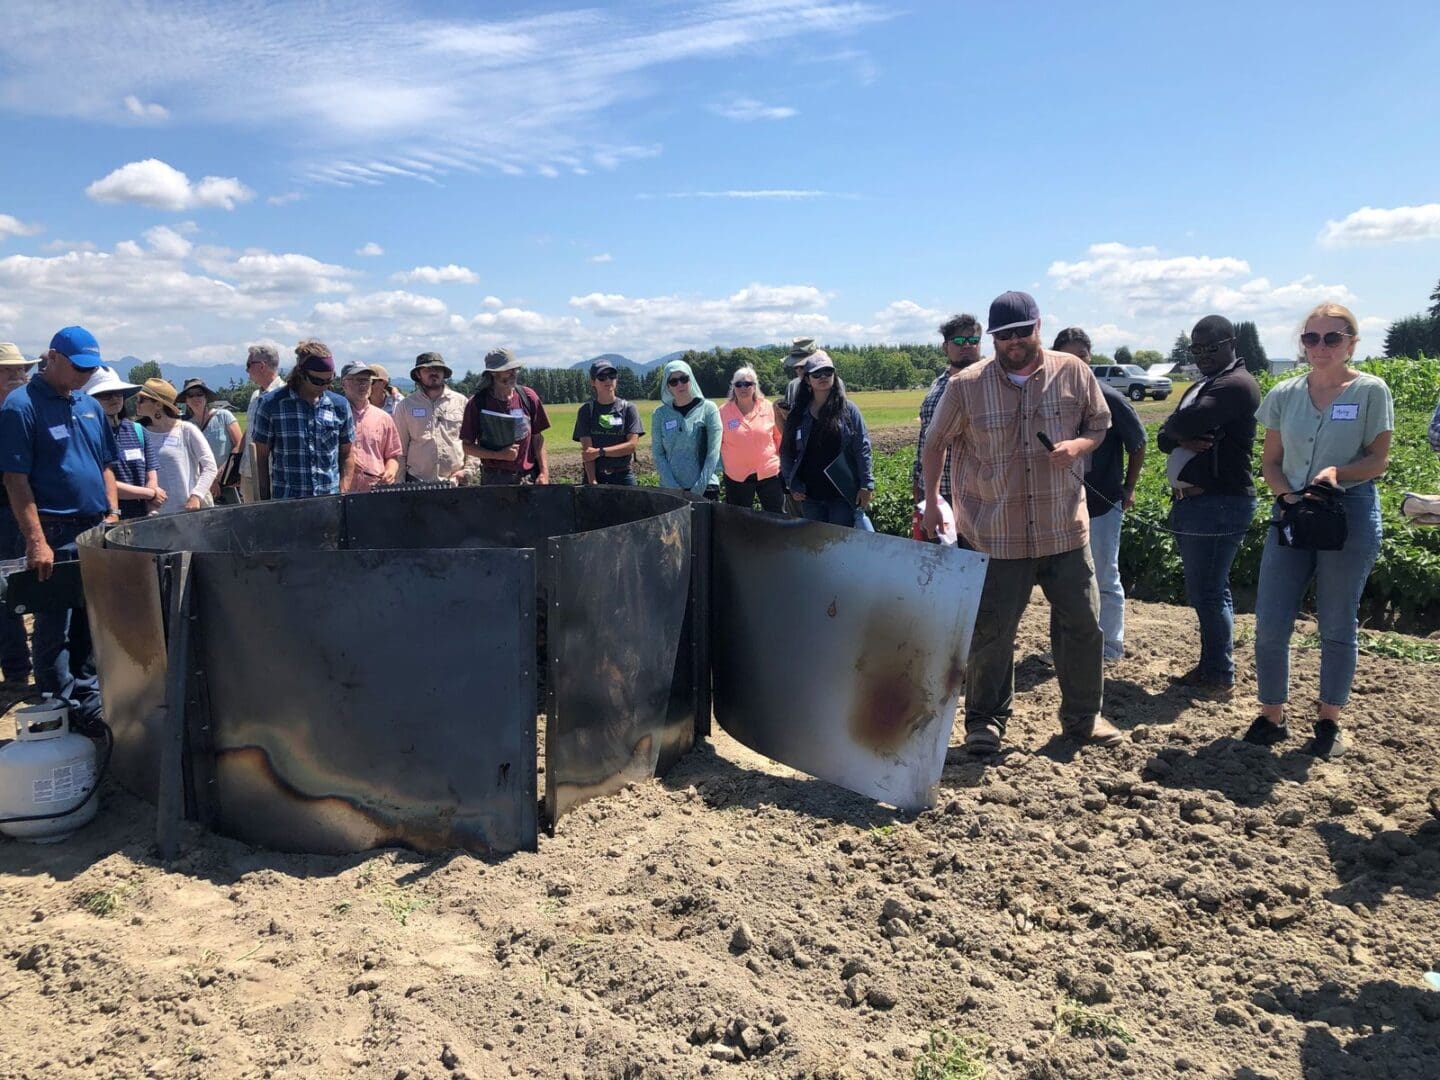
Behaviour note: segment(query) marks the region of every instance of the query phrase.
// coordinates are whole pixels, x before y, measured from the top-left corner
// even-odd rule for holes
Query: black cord
[[[110,728],[103,720],[96,718],[92,723],[99,726],[104,736],[105,746],[104,756],[97,768],[94,782],[88,793],[74,806],[63,812],[0,818],[0,825],[4,825],[60,819],[72,815],[94,798],[107,774],[113,752],[113,733]]]

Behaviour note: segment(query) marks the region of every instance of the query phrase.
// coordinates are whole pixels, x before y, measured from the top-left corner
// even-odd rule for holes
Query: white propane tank
[[[63,700],[55,700],[48,692],[40,703],[20,707],[13,714],[16,740],[0,748],[0,819],[47,814],[62,815],[46,820],[0,824],[0,832],[21,840],[39,843],[56,843],[94,819],[99,798],[91,798],[80,805],[96,784],[96,747],[90,739],[69,731],[69,708]]]

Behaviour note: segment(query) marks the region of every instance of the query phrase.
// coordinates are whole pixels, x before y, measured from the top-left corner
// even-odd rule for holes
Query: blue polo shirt
[[[103,515],[109,510],[102,470],[118,465],[119,453],[115,437],[99,403],[85,393],[58,394],[37,372],[26,386],[13,390],[0,408],[0,471],[27,475],[40,514],[76,517]]]

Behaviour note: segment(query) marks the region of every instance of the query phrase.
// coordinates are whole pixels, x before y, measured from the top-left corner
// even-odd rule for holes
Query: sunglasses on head
[[[686,375],[677,375],[667,379],[667,385],[672,387],[690,383],[690,377]]]
[[[1316,332],[1306,332],[1299,335],[1302,345],[1313,348],[1323,343],[1326,347],[1334,347],[1340,345],[1344,339],[1355,336],[1347,332],[1330,331],[1322,335]]]
[[[1232,342],[1234,338],[1227,338],[1211,344],[1207,345],[1190,344],[1189,351],[1192,356],[1211,356],[1216,354],[1224,346]]]
[[[835,372],[833,368],[820,369],[822,370],[811,371],[807,373],[810,378],[815,379],[826,379],[833,378]]]
[[[327,376],[318,376],[306,373],[305,377],[310,384],[319,387],[325,387],[330,385],[332,379]]]
[[[732,383],[732,387],[739,389],[740,388],[753,388],[757,384],[753,381],[745,380],[743,381],[736,381]]]
[[[957,346],[972,346],[980,344],[982,338],[978,335],[961,335],[949,338],[950,343]]]
[[[1034,333],[1034,324],[1028,324],[1024,326],[1000,330],[991,335],[996,342],[1007,342],[1011,340],[1028,338]]]

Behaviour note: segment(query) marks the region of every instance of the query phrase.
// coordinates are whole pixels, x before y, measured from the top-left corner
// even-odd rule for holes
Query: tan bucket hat
[[[3,342],[0,346],[0,367],[31,367],[38,361],[25,358],[15,343]]]
[[[139,396],[148,398],[161,404],[164,409],[176,418],[181,417],[181,411],[177,405],[177,391],[171,383],[163,379],[152,378],[147,379],[139,391]]]

